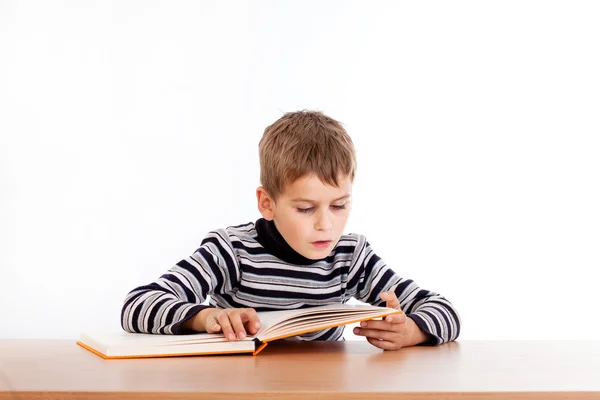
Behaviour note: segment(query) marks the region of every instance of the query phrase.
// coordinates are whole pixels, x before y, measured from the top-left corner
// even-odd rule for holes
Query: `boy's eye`
[[[314,207],[311,207],[307,208],[297,208],[297,211],[301,213],[309,213],[313,211],[314,209]],[[346,204],[342,204],[344,205],[331,205],[331,207],[335,210],[341,210],[346,209]]]

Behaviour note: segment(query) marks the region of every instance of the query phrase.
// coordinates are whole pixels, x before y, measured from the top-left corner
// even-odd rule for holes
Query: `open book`
[[[366,305],[336,304],[302,309],[258,312],[262,327],[257,334],[240,340],[232,341],[227,341],[222,333],[216,334],[203,333],[184,335],[170,335],[144,334],[123,332],[115,333],[82,333],[77,344],[106,359],[200,355],[234,353],[247,353],[258,354],[269,342],[310,332],[382,317],[403,312],[395,309]]]

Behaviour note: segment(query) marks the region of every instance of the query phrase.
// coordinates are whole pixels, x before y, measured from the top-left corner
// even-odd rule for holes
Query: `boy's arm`
[[[188,332],[188,328],[181,326],[201,311],[210,307],[202,304],[207,296],[215,291],[222,293],[231,290],[231,283],[239,281],[239,271],[230,240],[225,230],[220,230],[209,233],[200,246],[192,255],[180,261],[172,267],[155,282],[134,289],[127,295],[122,308],[121,317],[121,324],[124,331],[142,333],[179,334]]]
[[[350,273],[348,288],[355,291],[354,297],[363,302],[379,306],[385,306],[387,302],[380,297],[381,293],[388,291],[394,292],[399,300],[401,309],[411,321],[410,325],[414,322],[421,332],[415,332],[417,338],[426,339],[419,344],[431,345],[440,344],[455,340],[459,335],[461,322],[458,313],[451,303],[439,294],[419,287],[413,280],[401,278],[374,253],[368,242],[359,240],[359,244],[356,250],[358,254]]]

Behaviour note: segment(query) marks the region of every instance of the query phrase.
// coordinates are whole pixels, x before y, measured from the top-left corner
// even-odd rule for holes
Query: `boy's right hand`
[[[215,333],[222,332],[229,341],[240,339],[244,339],[248,334],[253,335],[257,333],[260,328],[260,320],[256,311],[252,308],[229,308],[225,309],[211,308],[207,308],[202,310],[197,314],[200,326],[202,330],[208,333]]]

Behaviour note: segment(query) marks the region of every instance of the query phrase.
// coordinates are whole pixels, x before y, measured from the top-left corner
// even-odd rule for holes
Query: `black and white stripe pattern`
[[[210,232],[193,254],[177,263],[155,282],[132,290],[126,297],[121,314],[122,327],[125,331],[167,334],[182,334],[181,324],[207,306],[199,304],[209,298],[210,306],[222,308],[239,307],[251,307],[261,311],[299,308],[346,302],[353,297],[363,302],[375,305],[386,305],[378,296],[382,291],[395,290],[403,311],[422,329],[434,338],[427,344],[439,344],[457,339],[460,331],[460,319],[452,304],[439,294],[419,288],[412,280],[401,278],[374,253],[363,235],[343,235],[328,258],[306,265],[302,265],[286,262],[267,251],[259,240],[255,223]],[[303,335],[295,339],[308,340],[338,340],[342,338],[343,326]]]

